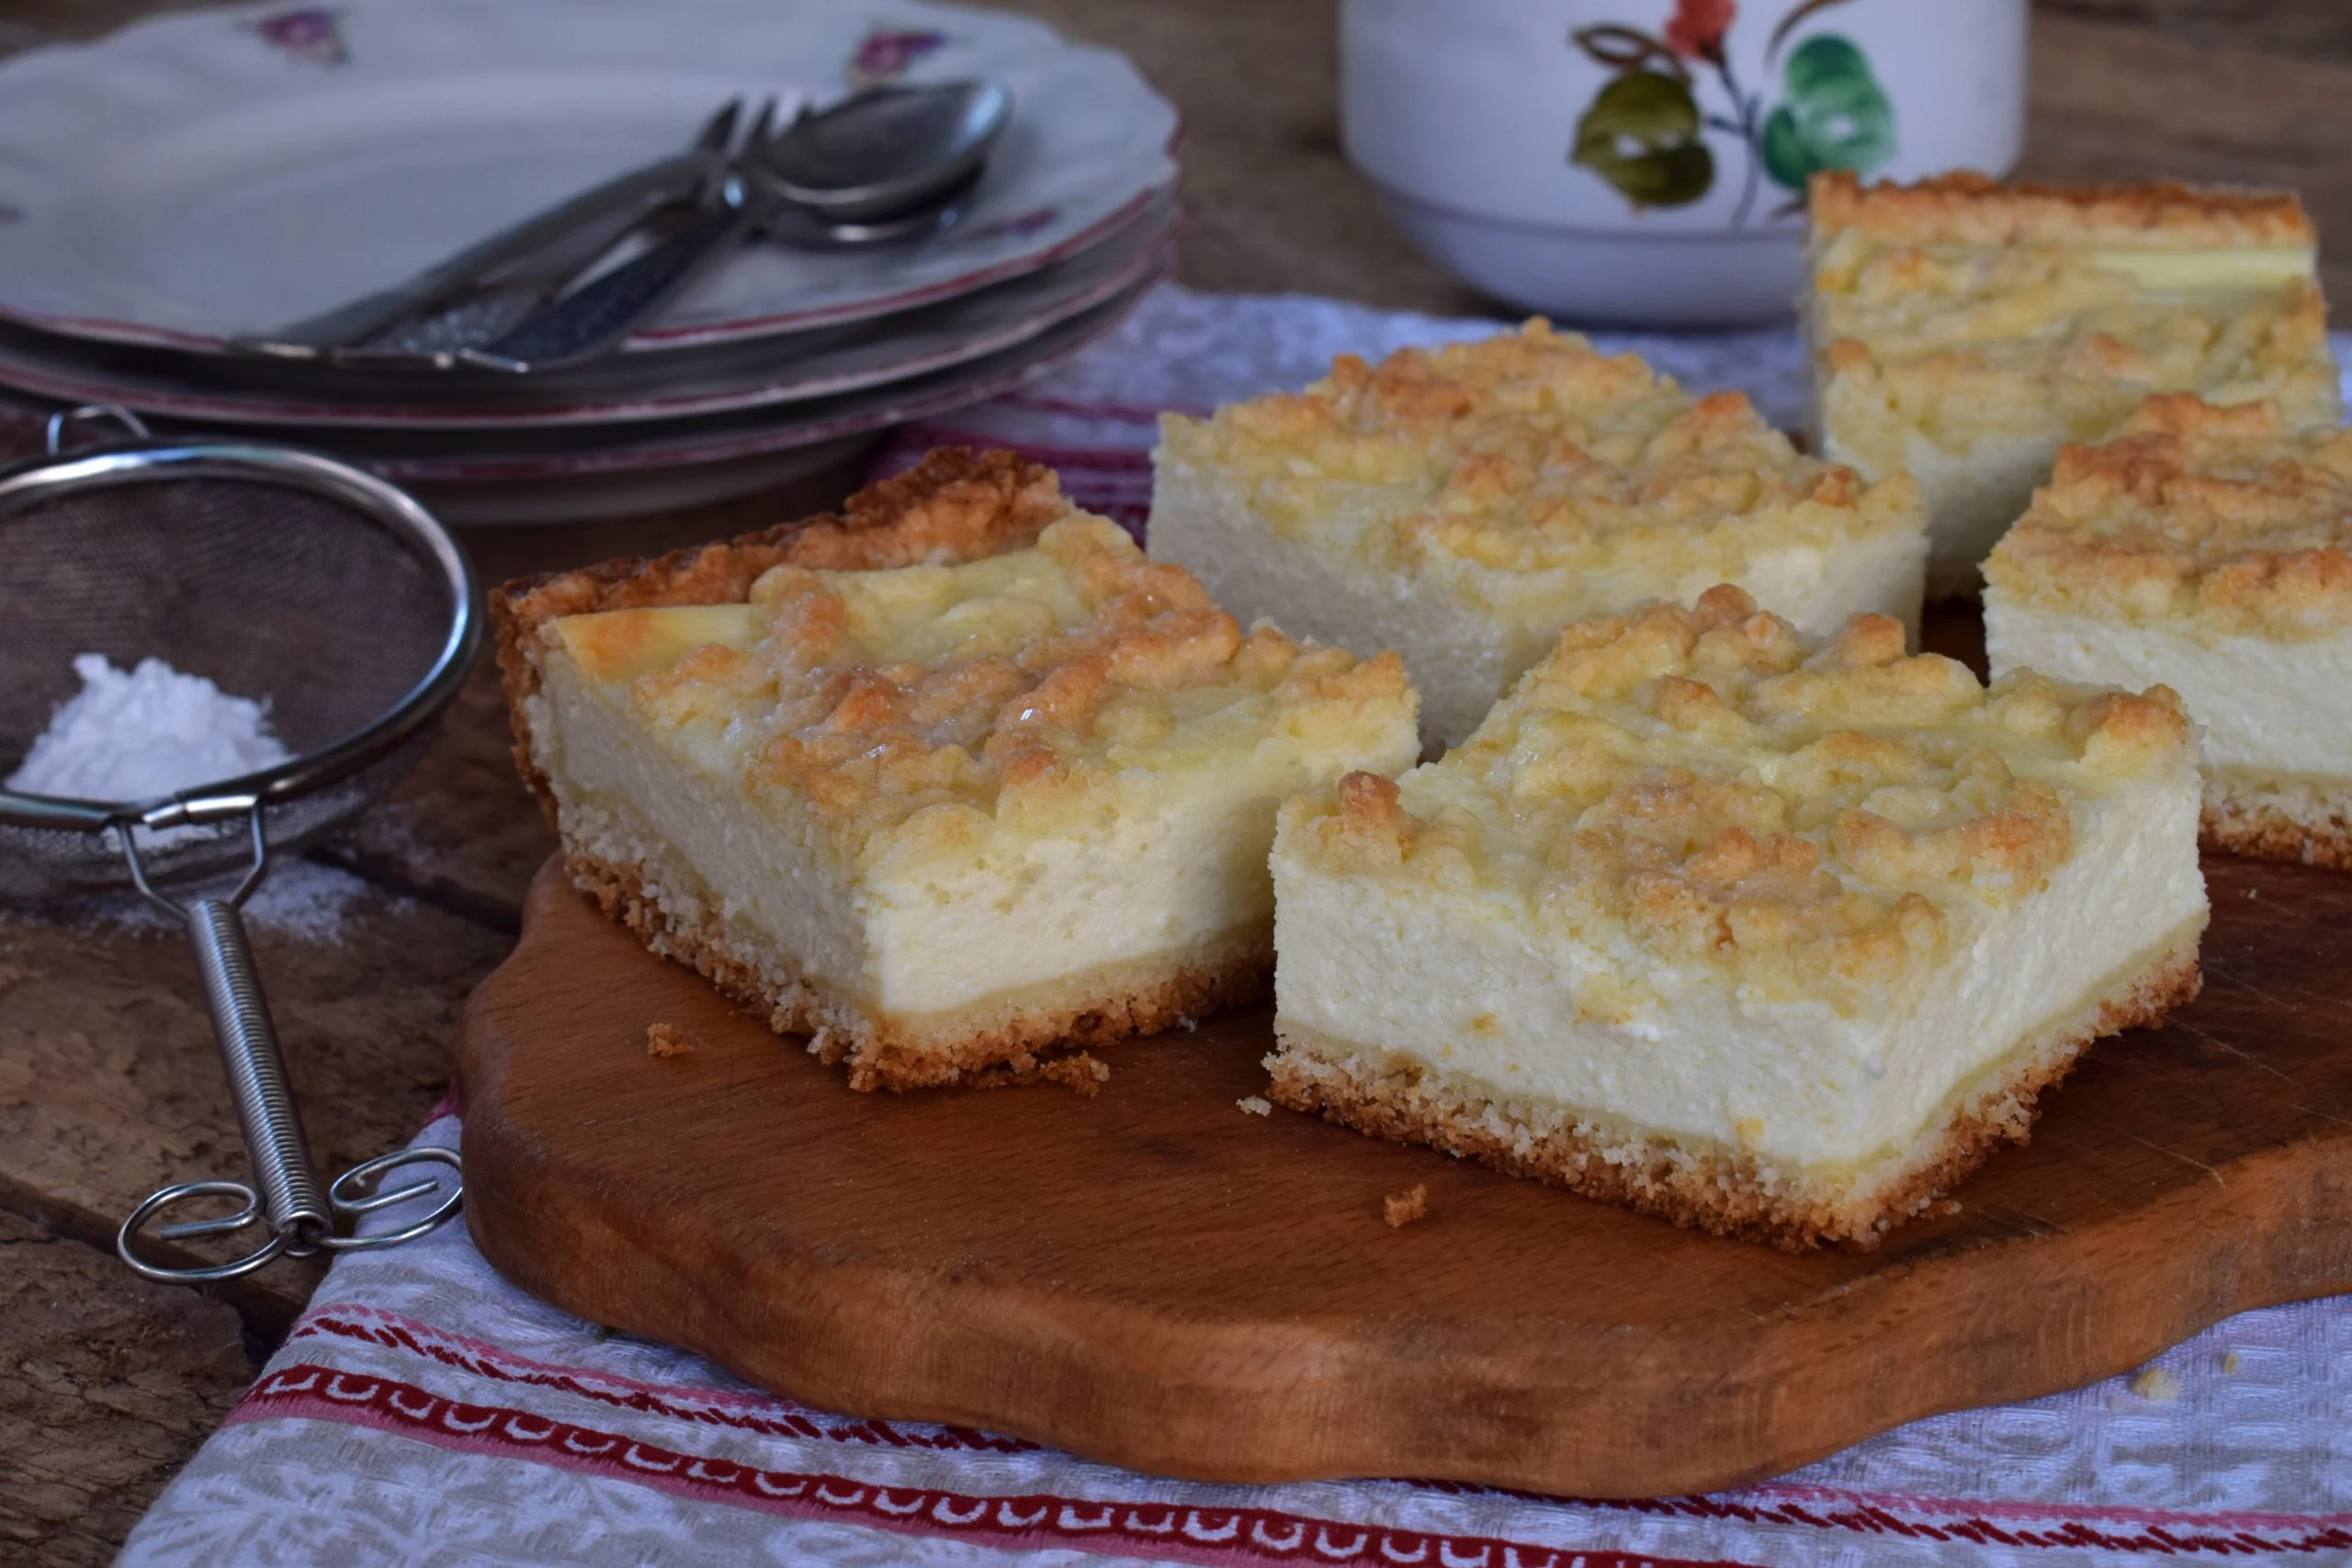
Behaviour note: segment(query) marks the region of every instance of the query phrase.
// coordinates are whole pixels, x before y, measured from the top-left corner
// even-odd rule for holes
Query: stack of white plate
[[[810,0],[343,0],[169,15],[88,45],[40,48],[0,64],[0,380],[23,412],[89,401],[124,404],[161,430],[234,431],[328,450],[410,487],[455,521],[552,521],[692,504],[758,488],[839,460],[893,425],[999,394],[1051,369],[1111,328],[1172,264],[1178,116],[1123,57],[999,13],[902,0],[871,7]],[[611,355],[581,367],[518,377],[282,363],[234,352],[227,339],[270,329],[385,287],[574,190],[674,150],[727,98],[823,101],[862,84],[972,79],[1010,88],[1014,116],[956,222],[928,239],[876,249],[817,252],[762,241],[737,252]]]

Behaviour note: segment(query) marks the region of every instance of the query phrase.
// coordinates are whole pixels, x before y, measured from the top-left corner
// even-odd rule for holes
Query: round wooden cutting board
[[[482,1252],[520,1286],[587,1318],[691,1348],[793,1397],[844,1413],[989,1427],[1147,1472],[1232,1482],[1411,1474],[1601,1497],[1713,1489],[1786,1470],[1912,1417],[2048,1393],[2121,1371],[2233,1311],[2352,1288],[2352,876],[2213,858],[2204,997],[2165,1029],[2108,1039],[2050,1096],[2030,1147],[2005,1149],[1959,1189],[1955,1211],[1905,1226],[1875,1253],[1793,1255],[1692,1233],[1420,1149],[1381,1143],[1297,1114],[1247,1115],[1235,1102],[1262,1088],[1270,1014],[1250,1010],[1102,1053],[1114,1075],[1091,1100],[1055,1086],[867,1096],[605,919],[549,866],[534,886],[519,949],[472,998],[460,1040],[468,1219]],[[1427,1217],[1391,1229],[1384,1196],[1426,1183]],[[651,1024],[675,1025],[692,1052],[650,1056]]]

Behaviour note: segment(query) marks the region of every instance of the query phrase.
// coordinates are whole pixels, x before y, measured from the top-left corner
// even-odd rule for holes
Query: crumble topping
[[[1802,456],[1736,392],[1693,398],[1633,355],[1607,355],[1536,319],[1515,333],[1472,344],[1401,351],[1376,366],[1347,355],[1308,389],[1224,406],[1206,421],[1164,415],[1161,443],[1171,455],[1227,473],[1275,531],[1339,546],[1387,570],[1424,567],[1516,573],[1590,574],[1638,565],[1659,577],[1714,570],[1730,576],[1758,549],[1917,525],[1922,506],[1907,475],[1866,486],[1849,470]]]
[[[1952,175],[1910,186],[1860,186],[1848,175],[1814,184],[1812,332],[1824,378],[1823,418],[1844,447],[1876,468],[1900,467],[1910,430],[1960,450],[1986,433],[2032,433],[2056,426],[2078,440],[2102,437],[2149,391],[2195,390],[2223,404],[2272,397],[2298,426],[2335,423],[2339,405],[2310,226],[2294,197],[2281,193],[2200,191],[2175,186],[2087,187],[2006,186],[1976,175]]]
[[[1440,890],[1508,892],[1600,948],[1725,966],[1769,996],[1817,995],[1850,1011],[1933,964],[1984,912],[2033,892],[2071,851],[2077,803],[2133,778],[2190,765],[2189,727],[2168,689],[2140,695],[2068,685],[2023,671],[1984,687],[1964,666],[1938,655],[1905,656],[1899,622],[1864,615],[1827,639],[1807,639],[1730,585],[1713,588],[1691,608],[1659,604],[1575,624],[1462,748],[1395,781],[1354,773],[1328,802],[1296,799],[1283,812],[1284,841],[1344,874],[1406,877]]]
[[[1986,562],[1987,581],[2017,602],[2109,620],[2176,623],[2216,633],[2288,639],[2340,634],[2352,621],[2352,433],[2337,430],[2298,434],[2268,401],[2220,408],[2183,393],[2151,398],[2124,423],[2117,439],[2103,446],[2068,446],[2058,456],[2054,477]]]
[[[1976,173],[1956,172],[1906,185],[1883,182],[1866,186],[1850,172],[1815,175],[1807,194],[1812,220],[1821,228],[1861,230],[1886,238],[1929,243],[2005,246],[2022,243],[2126,244],[2167,248],[2233,246],[2314,246],[2316,232],[2293,192],[2191,186],[2171,182],[2129,185],[2058,186],[2021,182],[2008,185]]]
[[[1281,736],[1320,747],[1373,744],[1412,717],[1412,695],[1395,655],[1359,661],[1342,649],[1303,647],[1266,625],[1244,632],[1181,568],[1150,562],[1115,524],[1074,512],[1037,534],[1035,547],[957,564],[842,572],[792,563],[772,566],[751,584],[745,604],[615,611],[559,619],[548,630],[591,679],[616,684],[640,718],[763,789],[804,798],[853,853],[880,830],[903,827],[899,842],[964,840],[981,816],[1090,809],[1084,795],[1130,771],[1211,765]]]
[[[621,558],[589,568],[516,579],[492,592],[489,604],[502,631],[502,663],[523,694],[533,688],[522,648],[547,624],[568,615],[626,608],[741,603],[756,577],[776,564],[867,570],[987,556],[1032,543],[1044,526],[1073,512],[1053,471],[1008,451],[935,448],[906,471],[851,494],[840,511],[646,559]]]

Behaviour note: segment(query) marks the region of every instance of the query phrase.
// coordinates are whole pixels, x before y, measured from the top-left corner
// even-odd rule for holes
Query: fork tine
[[[742,100],[740,96],[729,99],[700,129],[694,140],[693,146],[696,152],[723,152],[731,142],[735,125],[741,112]]]
[[[774,122],[778,103],[776,96],[770,96],[763,101],[740,149],[741,155],[756,155],[763,151],[772,138]]]

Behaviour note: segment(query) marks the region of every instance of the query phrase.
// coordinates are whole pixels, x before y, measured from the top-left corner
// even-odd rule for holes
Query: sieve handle
[[[157,1190],[134,1209],[117,1234],[117,1253],[133,1269],[151,1280],[198,1284],[249,1274],[277,1257],[390,1247],[424,1235],[444,1222],[463,1204],[460,1156],[442,1147],[413,1146],[361,1163],[322,1191],[310,1157],[239,908],[265,876],[270,857],[261,804],[249,807],[254,863],[233,892],[181,905],[156,889],[145,874],[133,822],[113,824],[133,883],[149,902],[182,919],[193,945],[254,1173],[254,1184],[213,1180],[181,1183]],[[238,1201],[234,1213],[160,1225],[155,1234],[166,1241],[234,1234],[259,1224],[266,1238],[243,1257],[220,1264],[168,1263],[142,1256],[136,1240],[148,1221],[189,1200]],[[355,1228],[368,1214],[427,1197],[439,1199],[429,1213],[403,1226],[361,1235]],[[385,1182],[392,1171],[435,1165],[444,1170],[389,1191]],[[339,1218],[354,1222],[355,1234],[338,1235]]]
[[[313,1251],[334,1229],[333,1213],[311,1164],[285,1071],[282,1055],[242,919],[232,901],[206,897],[187,904],[185,916],[246,1145],[265,1219],[274,1234],[288,1238],[287,1252],[297,1257]]]

